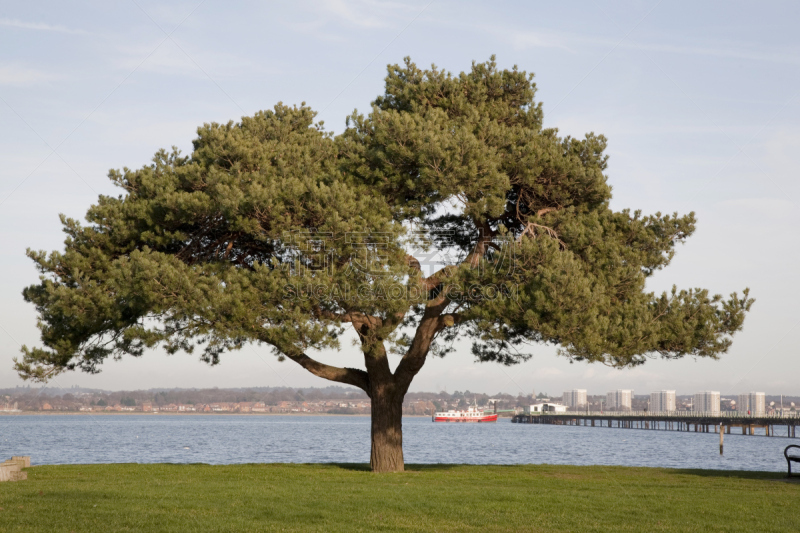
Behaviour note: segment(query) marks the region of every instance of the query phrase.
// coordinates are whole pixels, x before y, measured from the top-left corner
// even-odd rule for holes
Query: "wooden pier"
[[[619,428],[650,430],[714,433],[724,432],[730,435],[732,428],[741,428],[741,435],[775,436],[775,427],[786,427],[788,438],[796,438],[796,429],[800,424],[800,416],[751,415],[735,413],[702,413],[684,412],[658,413],[646,412],[636,412],[601,413],[595,412],[581,413],[575,412],[557,413],[547,412],[539,414],[517,414],[512,419],[513,423],[543,424]],[[756,430],[764,430],[757,434]]]

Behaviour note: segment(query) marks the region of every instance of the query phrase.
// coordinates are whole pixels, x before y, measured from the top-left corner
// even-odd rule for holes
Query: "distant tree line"
[[[322,388],[309,387],[305,388],[279,387],[185,389],[157,389],[126,391],[108,391],[93,389],[70,388],[66,389],[50,388],[42,389],[26,387],[0,389],[0,401],[17,402],[22,410],[35,410],[41,408],[44,402],[56,402],[64,407],[97,406],[101,407],[117,405],[129,406],[140,406],[144,403],[160,406],[175,404],[198,405],[227,402],[262,402],[271,407],[283,402],[314,402],[336,400],[356,401],[369,399],[363,391],[352,387],[331,386]],[[493,408],[489,400],[496,400],[498,410],[506,410],[533,404],[544,400],[561,401],[561,395],[551,396],[544,392],[533,395],[500,393],[492,394],[458,390],[451,393],[445,391],[435,392],[409,392],[405,398],[405,404],[422,402],[431,404],[437,411],[451,409],[465,409],[471,405]],[[648,395],[635,395],[632,399],[632,410],[643,410],[647,409]],[[605,401],[605,395],[588,395],[589,409],[599,410]],[[800,403],[800,396],[783,396],[784,405],[789,408],[791,402]],[[691,396],[681,395],[677,397],[679,404],[691,401]],[[336,414],[351,414],[349,408],[340,407]],[[767,396],[767,405],[771,400],[778,404],[780,396]]]
[[[56,402],[70,406],[88,405],[93,406],[135,406],[150,403],[155,406],[175,404],[197,405],[226,402],[263,402],[270,407],[283,402],[313,402],[335,400],[368,400],[367,395],[359,389],[349,387],[331,386],[322,388],[263,387],[255,388],[160,389],[121,391],[110,391],[74,388],[66,389],[41,389],[24,387],[0,389],[0,396],[19,403],[21,409],[38,409],[45,402]],[[465,390],[451,392],[409,392],[405,399],[406,403],[429,402],[438,410],[447,409],[464,409],[471,405],[487,406],[490,398],[496,400],[498,409],[512,409],[517,406],[528,405],[535,400],[531,395],[499,393],[492,395]]]

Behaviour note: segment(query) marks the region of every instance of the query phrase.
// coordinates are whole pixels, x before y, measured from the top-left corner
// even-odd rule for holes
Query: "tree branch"
[[[536,213],[537,216],[540,217],[548,213],[553,212],[558,210],[558,208],[554,207],[546,207],[548,208],[543,208],[538,210]]]
[[[462,316],[457,314],[442,315],[451,301],[445,296],[446,291],[442,290],[434,300],[429,301],[424,314],[418,326],[410,347],[395,370],[394,379],[398,386],[405,391],[424,364],[429,350],[437,333],[447,327],[454,325],[462,320]],[[491,228],[488,222],[484,221],[479,227],[480,233],[473,250],[461,264],[468,265],[472,268],[477,268],[487,249],[491,244],[495,233]],[[430,290],[442,284],[438,276],[434,275],[424,280]],[[454,267],[447,267],[442,271],[446,273],[448,268]]]
[[[480,225],[478,239],[472,252],[467,257],[462,264],[469,264],[472,268],[476,268],[483,257],[485,255],[487,246],[491,243],[495,233],[491,228],[487,220]]]
[[[479,237],[472,251],[464,260],[460,265],[468,265],[472,268],[476,268],[483,257],[486,253],[488,247],[492,247],[500,251],[501,247],[492,241],[496,233],[491,228],[488,222],[484,221],[479,228]],[[450,265],[429,277],[422,280],[425,289],[429,291],[435,289],[443,282],[442,279],[447,277],[451,269],[458,267],[455,265]],[[409,261],[418,261],[411,256],[407,256]]]
[[[436,303],[427,307],[413,338],[411,345],[396,368],[394,375],[395,382],[401,390],[406,391],[411,382],[424,364],[429,350],[436,334],[447,325],[448,317],[454,321],[451,315],[440,316],[450,303],[448,299],[441,295]]]
[[[517,238],[517,242],[521,242],[522,238],[527,234],[530,234],[535,239],[535,234],[534,232],[536,228],[540,229],[545,231],[548,235],[557,240],[562,249],[566,249],[566,244],[559,237],[556,231],[550,227],[538,224],[532,222],[528,222],[523,230]]]
[[[366,371],[356,369],[335,367],[321,363],[309,357],[305,354],[292,355],[288,354],[283,355],[294,361],[308,371],[317,376],[325,379],[355,386],[363,390],[369,394],[369,377]]]
[[[418,259],[409,254],[406,255],[406,260],[409,267],[417,271],[417,272],[422,273],[421,266],[421,265]]]

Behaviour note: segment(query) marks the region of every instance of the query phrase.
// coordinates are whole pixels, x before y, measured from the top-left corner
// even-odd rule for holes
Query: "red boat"
[[[457,411],[453,410],[442,412],[436,412],[432,418],[433,422],[496,422],[498,417],[497,413],[487,414],[475,407],[471,406],[466,411],[462,410]]]

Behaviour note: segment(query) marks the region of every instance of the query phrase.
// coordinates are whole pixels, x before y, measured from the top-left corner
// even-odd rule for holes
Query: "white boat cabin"
[[[450,410],[446,412],[436,412],[434,417],[441,418],[460,418],[481,417],[485,416],[483,411],[471,405],[466,411],[462,410],[457,411],[453,410]]]

